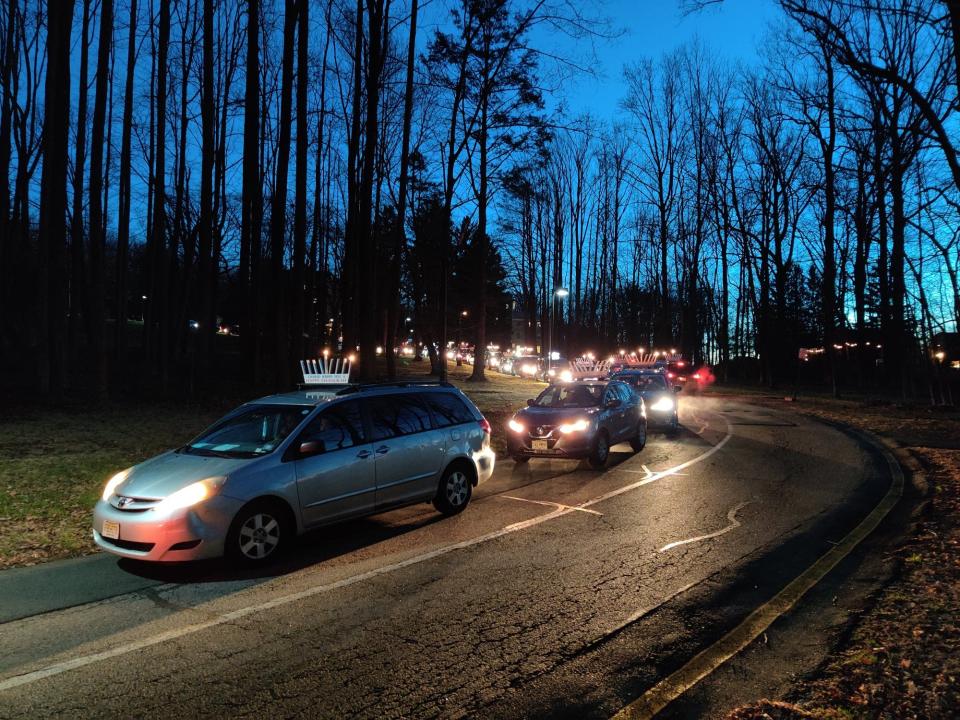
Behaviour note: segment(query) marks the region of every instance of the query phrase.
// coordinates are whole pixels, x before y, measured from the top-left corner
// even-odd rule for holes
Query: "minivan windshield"
[[[257,404],[245,406],[220,420],[179,451],[187,454],[206,455],[235,458],[251,458],[271,453],[310,413],[313,407],[300,405],[264,405]]]
[[[543,391],[535,401],[535,405],[541,407],[552,407],[556,408],[567,407],[590,407],[599,406],[602,398],[604,388],[603,384],[567,384],[563,385],[554,385]]]

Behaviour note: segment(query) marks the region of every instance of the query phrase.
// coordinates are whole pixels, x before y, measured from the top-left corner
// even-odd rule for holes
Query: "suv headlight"
[[[567,434],[586,431],[591,426],[588,420],[581,418],[569,423],[561,424],[558,429],[562,434]]]
[[[227,477],[212,477],[191,484],[173,493],[155,505],[154,510],[161,512],[167,512],[193,506],[217,494],[225,481]]]
[[[103,501],[108,501],[118,486],[126,479],[133,468],[129,468],[117,473],[109,479],[104,488],[102,495]]]
[[[662,397],[651,405],[651,410],[659,412],[664,412],[672,410],[674,407],[674,402],[672,398],[666,397]]]
[[[512,418],[508,422],[508,428],[517,433],[521,433],[525,431],[524,425]]]

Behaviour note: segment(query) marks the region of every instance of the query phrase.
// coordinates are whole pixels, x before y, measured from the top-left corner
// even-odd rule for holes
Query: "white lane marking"
[[[456,550],[468,548],[514,533],[591,506],[671,475],[709,458],[725,446],[732,436],[732,426],[722,415],[726,428],[726,434],[718,443],[699,455],[672,468],[654,473],[639,481],[606,493],[576,506],[562,507],[533,518],[515,523],[483,535],[439,548],[380,568],[376,568],[335,582],[311,587],[267,601],[217,615],[208,620],[184,626],[124,644],[114,648],[64,661],[27,673],[10,677],[0,681],[0,692],[26,685],[107,659],[124,655],[234,621],[267,610],[282,606],[333,590],[345,587],[448,554]]]
[[[575,506],[566,505],[556,502],[544,501],[518,497],[514,496],[500,495],[499,497],[520,501],[532,503],[540,505],[552,507],[560,509],[567,509],[602,516],[602,513],[597,511]]]
[[[659,549],[658,552],[662,553],[673,548],[684,545],[718,537],[742,525],[736,518],[737,512],[750,503],[750,501],[741,503],[730,510],[727,515],[728,519],[731,524],[715,532],[670,543]]]

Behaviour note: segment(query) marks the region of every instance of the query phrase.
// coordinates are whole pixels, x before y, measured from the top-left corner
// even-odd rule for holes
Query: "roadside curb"
[[[756,608],[738,625],[675,671],[645,691],[613,716],[614,720],[636,720],[652,718],[726,663],[747,649],[773,624],[796,608],[808,593],[876,531],[903,499],[905,482],[908,472],[913,484],[914,468],[922,473],[919,462],[896,444],[871,432],[845,423],[828,420],[799,411],[802,415],[823,423],[841,428],[865,441],[881,453],[890,468],[890,486],[880,502],[838,543],[792,580],[773,597]]]

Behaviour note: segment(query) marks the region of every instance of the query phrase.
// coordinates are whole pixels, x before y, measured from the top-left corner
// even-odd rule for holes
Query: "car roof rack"
[[[434,380],[430,379],[425,380],[419,379],[409,379],[405,380],[399,380],[365,383],[352,383],[345,387],[337,391],[337,395],[344,395],[371,390],[386,388],[429,387],[454,387],[451,383],[438,379]]]

